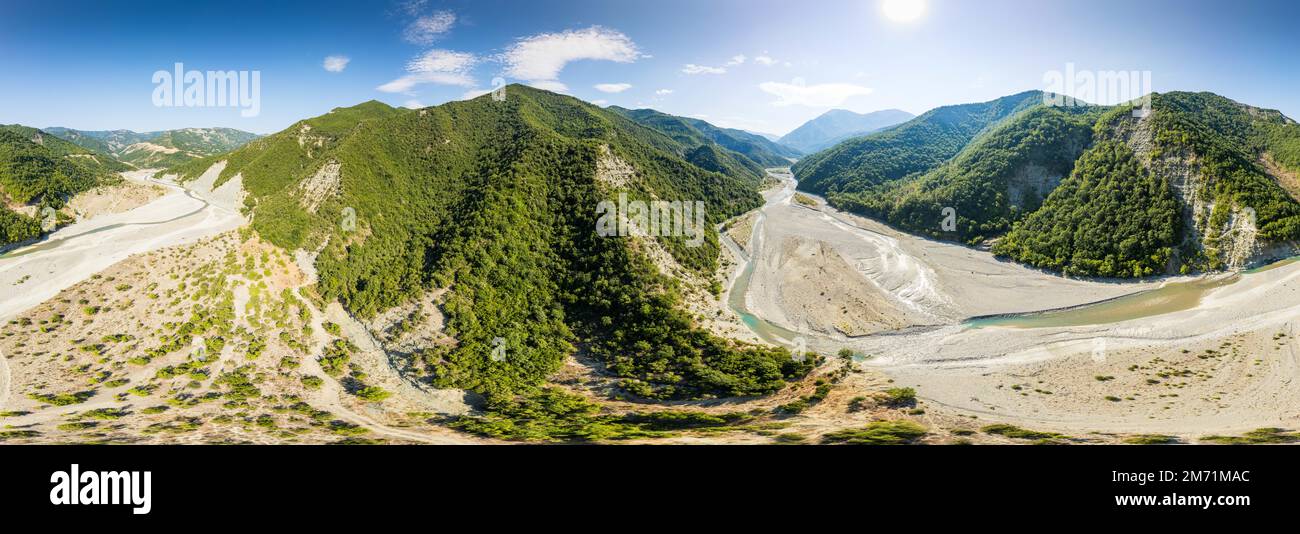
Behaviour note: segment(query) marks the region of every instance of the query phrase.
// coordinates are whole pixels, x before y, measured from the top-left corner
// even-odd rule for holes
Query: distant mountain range
[[[45,131],[89,149],[110,155],[119,160],[138,168],[165,168],[200,158],[230,151],[260,136],[251,133],[229,128],[191,128],[152,132],[135,132],[128,130],[96,131],[83,131],[53,126]]]
[[[883,132],[847,141],[801,160],[794,168],[801,189],[826,195],[833,206],[882,220],[911,232],[973,244],[989,243],[996,254],[1038,267],[1073,275],[1127,277],[1240,268],[1296,253],[1300,233],[1300,125],[1276,111],[1251,107],[1214,94],[1177,92],[1154,95],[1145,115],[1134,106],[1048,106],[1045,93],[1033,91],[982,103],[942,107]]]
[[[904,111],[894,109],[862,114],[836,108],[808,122],[776,141],[781,144],[809,154],[831,147],[846,139],[867,135],[912,119],[914,115]]]
[[[791,159],[799,157],[802,153],[790,147],[780,145],[761,135],[735,129],[721,128],[699,119],[669,115],[650,109],[629,110],[614,105],[606,109],[624,116],[648,127],[653,128],[690,147],[714,144],[741,155],[759,167],[782,167],[791,165]]]

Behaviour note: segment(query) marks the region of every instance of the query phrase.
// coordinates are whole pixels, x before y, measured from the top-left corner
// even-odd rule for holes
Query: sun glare
[[[892,21],[897,22],[909,22],[914,21],[920,18],[925,14],[927,6],[926,0],[883,0],[882,7],[885,16]]]

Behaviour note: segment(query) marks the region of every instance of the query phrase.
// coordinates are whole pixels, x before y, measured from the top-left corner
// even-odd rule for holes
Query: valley
[[[934,412],[1075,434],[1164,433],[1190,439],[1215,433],[1238,434],[1262,427],[1292,427],[1300,422],[1300,392],[1290,379],[1298,362],[1291,336],[1300,306],[1300,267],[1289,261],[1248,274],[1140,282],[1086,282],[1061,278],[996,259],[988,253],[910,236],[821,205],[815,209],[788,202],[793,186],[787,174],[780,194],[771,195],[757,233],[778,244],[785,240],[833,243],[828,249],[844,265],[859,265],[858,271],[822,277],[782,277],[766,291],[750,289],[744,311],[755,317],[747,321],[763,338],[788,344],[793,336],[802,334],[811,350],[830,352],[848,346],[864,365],[916,390]],[[869,288],[868,305],[885,309],[897,321],[888,328],[873,324],[875,335],[849,336],[841,325],[830,326],[801,311],[800,292],[827,296],[821,310],[842,311],[850,307],[834,300],[863,287]],[[796,270],[797,252],[774,247],[760,251],[755,278]],[[1027,312],[1067,308],[1071,310],[1015,316]],[[1002,316],[967,321],[973,316]]]
[[[1241,242],[1228,269],[1205,269],[1218,252],[1182,249],[1199,269],[1181,274],[1154,272],[1162,253],[1136,260],[1138,278],[1080,278],[1006,257],[1004,239],[1038,251],[1022,223],[1050,228],[1066,217],[1052,210],[1075,201],[1082,173],[1140,177],[1188,170],[1162,159],[1136,134],[1137,160],[1120,143],[1092,142],[1085,128],[1105,110],[1065,113],[1036,106],[1032,92],[965,109],[953,137],[967,148],[927,146],[928,121],[947,120],[945,111],[846,142],[798,164],[769,139],[649,110],[605,109],[565,96],[513,85],[504,104],[487,97],[412,111],[370,102],[312,118],[224,154],[187,160],[165,170],[124,170],[63,200],[80,219],[0,256],[0,284],[10,289],[0,306],[0,410],[6,442],[201,443],[489,443],[539,442],[716,443],[1117,443],[1148,439],[1197,444],[1300,423],[1293,319],[1300,310],[1300,263],[1286,260],[1246,271],[1244,257],[1282,253],[1289,242],[1256,240],[1247,221],[1202,212],[1188,183],[1150,209],[1173,213],[1182,197],[1195,243]],[[1010,231],[983,243],[912,227],[918,219],[874,220],[869,196],[961,191],[969,187],[999,188],[1020,203],[979,224]],[[703,236],[635,235],[594,239],[595,213],[570,208],[621,195],[639,199],[701,197],[708,231]],[[807,187],[795,177],[854,147],[872,185],[828,185],[826,176]],[[1291,206],[1279,204],[1270,235],[1284,236]],[[1091,214],[1116,217],[1113,205],[1096,204]],[[1251,194],[1282,204],[1283,197],[1252,189]]]

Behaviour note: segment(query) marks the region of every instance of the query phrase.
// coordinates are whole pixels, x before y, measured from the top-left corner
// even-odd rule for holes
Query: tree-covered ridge
[[[116,179],[116,173],[127,168],[106,155],[91,151],[37,129],[16,125],[0,126],[0,246],[24,241],[38,237],[43,233],[39,221],[8,209],[12,205],[31,205],[59,209],[74,195],[100,184]]]
[[[82,147],[108,155],[137,168],[163,168],[175,166],[194,159],[231,151],[258,137],[258,135],[231,128],[190,128],[151,132],[135,132],[128,130],[96,131],[84,131],[66,128],[49,128],[48,131]]]
[[[1204,226],[1208,248],[1212,248],[1234,210],[1253,209],[1260,238],[1269,241],[1288,241],[1300,239],[1300,204],[1271,178],[1262,165],[1262,157],[1270,154],[1285,166],[1296,168],[1294,157],[1300,133],[1295,123],[1278,112],[1250,107],[1211,93],[1176,93],[1158,94],[1153,98],[1152,135],[1155,147],[1151,156],[1155,160],[1167,155],[1192,154],[1203,178],[1200,196],[1215,205],[1208,221],[1197,226]],[[1211,262],[1216,264],[1216,258],[1211,254]]]
[[[1273,244],[1300,241],[1300,203],[1296,202],[1294,173],[1300,163],[1300,125],[1276,111],[1253,108],[1210,93],[1153,94],[1148,115],[1135,114],[1137,103],[1111,107],[1048,107],[1038,98],[1008,97],[999,109],[1026,107],[1006,117],[986,104],[941,108],[886,132],[851,141],[803,160],[795,167],[801,190],[824,190],[832,206],[879,219],[906,231],[973,244],[998,237],[1031,213],[1035,217],[998,247],[1002,255],[1049,269],[1098,276],[1134,276],[1219,269],[1247,264]],[[1158,229],[1160,236],[1130,236],[1111,243],[1124,249],[1117,252],[1087,238],[1104,234],[1107,224],[1128,207],[1064,195],[1050,211],[1041,201],[1076,164],[1076,160],[1094,141],[1128,146],[1141,166],[1173,193],[1178,216],[1171,227]],[[1051,216],[1078,224],[1072,241],[1057,235],[1030,237],[1032,231],[1060,232]],[[1076,205],[1109,210],[1092,219],[1071,217]],[[1171,256],[1160,260],[1166,234],[1182,235]],[[955,216],[955,228],[944,226]]]
[[[1005,233],[1016,220],[1038,209],[1060,180],[1070,174],[1076,160],[1091,143],[1093,125],[1101,111],[1093,107],[1059,108],[1038,106],[1017,115],[978,137],[956,157],[925,174],[884,183],[860,192],[830,194],[829,201],[837,207],[869,216],[914,233],[972,243]],[[945,217],[944,208],[952,208],[955,219],[955,232],[946,231],[941,224]]]
[[[0,246],[21,242],[38,237],[43,233],[39,221],[12,211],[6,207],[0,206]]]
[[[132,144],[143,142],[160,134],[162,132],[136,132],[128,130],[94,131],[85,131],[62,127],[49,127],[45,131],[90,150],[111,155]]]
[[[540,384],[579,346],[625,380],[626,390],[656,398],[762,394],[774,391],[808,368],[785,351],[755,349],[725,341],[698,330],[680,306],[676,282],[660,274],[630,239],[598,237],[596,205],[625,191],[631,199],[704,200],[706,238],[700,247],[687,246],[685,236],[658,237],[658,242],[684,267],[711,274],[718,261],[719,244],[714,225],[761,204],[757,176],[713,172],[682,159],[687,146],[619,115],[574,99],[522,86],[508,86],[504,102],[487,96],[415,111],[397,110],[373,103],[311,119],[224,156],[223,181],[239,173],[249,193],[254,228],[269,241],[288,249],[324,247],[317,261],[321,294],[366,317],[435,288],[447,288],[442,307],[454,346],[432,347],[416,355],[414,364],[432,383],[505,396]],[[312,210],[304,208],[301,185],[331,163],[340,166],[339,190]],[[625,182],[604,182],[595,171],[610,157],[636,170]],[[216,158],[175,170],[192,179]],[[342,224],[349,208],[356,213],[355,231]],[[504,358],[489,358],[499,346]]]
[[[952,106],[937,108],[901,125],[873,135],[849,140],[800,160],[793,168],[802,190],[820,194],[861,192],[880,184],[931,170],[955,156],[983,130],[1019,112],[1043,103],[1043,92],[1031,91],[983,103]]]
[[[798,151],[775,143],[763,137],[738,130],[721,128],[699,119],[675,116],[649,109],[630,110],[612,105],[608,110],[626,117],[640,124],[653,129],[668,136],[688,150],[701,146],[715,146],[734,153],[738,159],[748,159],[755,168],[785,166],[790,164],[789,158],[799,157]]]
[[[6,126],[0,128],[0,190],[10,202],[18,204],[39,204],[56,208],[62,207],[70,196],[93,187],[99,180],[112,178],[114,171],[120,168],[102,161],[111,159],[101,154],[94,154],[51,135],[26,127]]]
[[[88,149],[45,131],[35,128],[19,125],[2,125],[0,130],[10,132],[16,135],[44,148],[50,155],[66,159],[98,176],[110,176],[123,171],[130,170],[130,166],[117,161],[108,154]]]
[[[1141,164],[1128,146],[1112,141],[1102,141],[1084,154],[1075,166],[1073,173],[1048,197],[1041,209],[1031,214],[994,246],[993,253],[1035,266],[1062,272],[1066,274],[1125,278],[1149,276],[1166,272],[1173,254],[1181,239],[1180,209],[1167,181],[1153,175]]]

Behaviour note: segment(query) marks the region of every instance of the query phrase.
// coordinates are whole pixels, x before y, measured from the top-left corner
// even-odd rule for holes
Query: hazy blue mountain
[[[861,114],[845,110],[837,109],[829,111],[805,124],[781,138],[777,142],[809,154],[823,150],[850,138],[866,135],[913,119],[915,115],[896,109],[886,110],[865,114]]]

